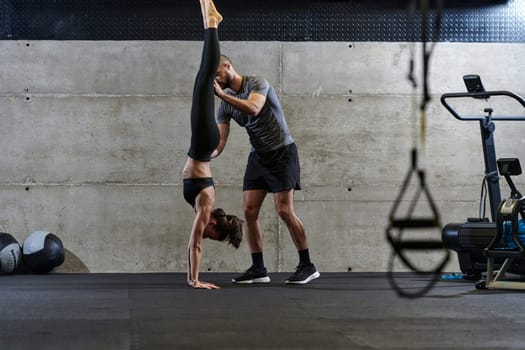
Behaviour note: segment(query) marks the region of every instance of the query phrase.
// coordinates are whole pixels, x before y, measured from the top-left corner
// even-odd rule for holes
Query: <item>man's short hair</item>
[[[231,63],[229,64],[233,65],[232,62],[232,60],[227,56],[223,54],[221,54],[221,62],[224,63]]]

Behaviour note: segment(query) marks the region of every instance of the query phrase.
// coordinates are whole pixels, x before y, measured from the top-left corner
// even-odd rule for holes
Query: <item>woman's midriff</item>
[[[182,173],[182,179],[195,178],[201,178],[212,177],[211,172],[211,167],[209,161],[205,162],[195,160],[189,157],[188,157],[184,166]]]

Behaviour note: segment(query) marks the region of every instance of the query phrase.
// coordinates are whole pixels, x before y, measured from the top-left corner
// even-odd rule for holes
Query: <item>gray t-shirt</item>
[[[227,103],[222,101],[218,109],[217,116],[217,122],[229,124],[231,119],[235,120],[240,126],[246,128],[252,147],[252,151],[263,152],[271,151],[293,143],[294,141],[288,129],[284,114],[278,98],[273,88],[268,81],[263,78],[254,76],[243,76],[243,80],[240,88],[237,94],[230,90],[225,91],[230,95],[246,100],[251,92],[254,92],[266,96],[266,101],[263,107],[257,116],[252,116],[237,110]]]

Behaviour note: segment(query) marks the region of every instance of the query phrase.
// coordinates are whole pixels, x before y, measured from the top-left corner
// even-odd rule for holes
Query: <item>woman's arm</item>
[[[222,152],[223,151],[227,141],[229,134],[230,129],[230,125],[227,123],[219,123],[218,126],[220,133],[220,140],[218,145],[216,149],[212,152],[211,157],[212,159],[218,157]]]
[[[188,273],[187,280],[189,285],[195,288],[216,289],[219,287],[211,283],[199,281],[199,272],[202,253],[202,241],[205,229],[208,224],[213,206],[214,200],[214,190],[213,185],[202,190],[196,198],[196,213],[188,246]]]

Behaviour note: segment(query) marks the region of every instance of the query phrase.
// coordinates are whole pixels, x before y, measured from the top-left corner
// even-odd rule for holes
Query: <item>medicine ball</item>
[[[59,266],[64,262],[64,248],[61,240],[55,234],[45,231],[35,231],[25,240],[22,248],[23,254],[23,260],[27,268],[34,273],[47,273]]]
[[[7,274],[15,272],[18,268],[20,263],[21,255],[21,249],[19,244],[16,240],[12,235],[8,233],[4,233],[0,232],[0,274]]]

